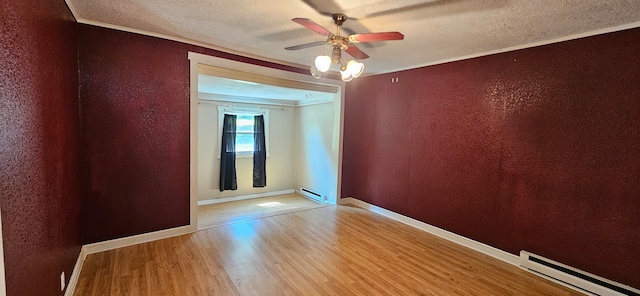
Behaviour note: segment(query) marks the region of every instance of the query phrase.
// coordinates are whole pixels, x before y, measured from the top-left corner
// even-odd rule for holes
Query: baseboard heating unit
[[[325,198],[320,194],[309,189],[304,187],[301,187],[300,189],[300,193],[309,198],[315,200],[320,203],[324,203]]]
[[[523,268],[565,284],[591,295],[623,295],[627,295],[640,296],[640,291],[629,286],[624,285],[589,273],[554,261],[525,251],[520,251],[520,265]]]

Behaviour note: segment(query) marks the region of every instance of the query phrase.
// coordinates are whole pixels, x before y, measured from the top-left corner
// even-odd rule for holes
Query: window
[[[237,115],[236,132],[236,153],[251,152],[251,154],[254,150],[254,115],[240,114]]]
[[[254,117],[257,115],[264,115],[265,127],[265,138],[268,157],[269,137],[269,114],[268,109],[229,107],[218,106],[218,112],[218,153],[218,158],[220,158],[221,140],[222,129],[224,114],[233,114],[237,116],[236,121],[236,157],[252,157],[254,150]]]

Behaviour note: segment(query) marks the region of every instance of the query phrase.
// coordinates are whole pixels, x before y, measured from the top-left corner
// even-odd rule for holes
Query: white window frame
[[[265,138],[266,152],[267,158],[269,155],[269,109],[259,108],[242,107],[230,106],[218,106],[218,115],[217,154],[217,158],[220,159],[221,157],[222,139],[222,134],[224,119],[224,114],[241,115],[252,115],[257,116],[262,115],[264,116],[265,132]],[[253,152],[236,152],[236,158],[249,158],[253,157]]]

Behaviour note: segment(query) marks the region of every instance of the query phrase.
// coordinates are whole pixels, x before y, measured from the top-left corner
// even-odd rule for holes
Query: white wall
[[[298,107],[296,111],[296,141],[295,162],[296,166],[295,171],[296,176],[295,189],[299,190],[301,186],[310,189],[328,198],[334,195],[336,181],[337,177],[333,166],[332,155],[332,147],[334,139],[334,102]]]
[[[231,103],[213,101],[209,102],[199,102],[198,107],[198,201],[278,191],[295,189],[295,158],[296,110],[291,107],[279,107],[250,104],[233,104],[237,106],[256,108],[262,107],[269,108],[269,138],[268,155],[266,165],[267,186],[262,188],[253,188],[253,157],[237,158],[236,165],[238,184],[238,189],[233,191],[229,190],[219,192],[219,172],[220,162],[217,149],[218,127],[218,106],[231,106]]]

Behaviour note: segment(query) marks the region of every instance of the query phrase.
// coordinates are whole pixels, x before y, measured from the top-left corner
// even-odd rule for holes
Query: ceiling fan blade
[[[321,35],[328,36],[332,36],[333,34],[329,31],[324,28],[311,20],[306,18],[295,18],[291,20],[317,33]]]
[[[331,17],[331,15],[337,12],[343,11],[343,10],[335,1],[319,0],[302,0],[302,2],[306,4],[317,12],[322,15]]]
[[[284,49],[289,50],[298,50],[312,47],[317,46],[324,45],[327,43],[324,41],[317,41],[315,42],[304,44],[293,46],[287,47]]]
[[[353,34],[348,37],[349,42],[357,43],[366,42],[384,41],[389,40],[400,40],[404,39],[404,35],[398,32],[378,32],[380,33],[375,33]]]
[[[369,56],[354,45],[350,44],[344,51],[346,52],[353,57],[359,60],[361,60],[369,58]]]

